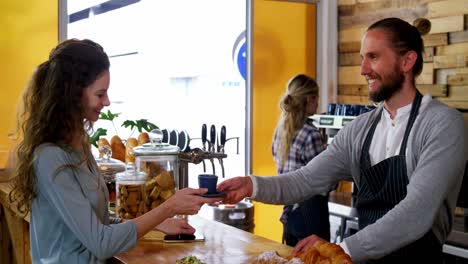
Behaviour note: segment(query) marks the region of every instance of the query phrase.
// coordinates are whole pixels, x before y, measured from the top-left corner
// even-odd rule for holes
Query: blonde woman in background
[[[316,113],[318,104],[318,86],[314,79],[304,74],[298,74],[289,80],[286,92],[280,101],[280,107],[282,112],[277,126],[275,130],[272,147],[272,151],[277,171],[279,175],[296,170],[304,166],[317,155],[324,150],[324,145],[321,134],[308,117]],[[287,245],[294,246],[302,239],[314,234],[328,240],[330,239],[330,229],[328,205],[328,194],[314,196],[300,203],[285,205],[280,220],[283,224],[283,240]]]

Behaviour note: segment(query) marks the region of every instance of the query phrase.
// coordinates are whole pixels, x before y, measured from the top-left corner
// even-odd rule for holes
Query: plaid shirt
[[[277,147],[279,144],[279,136],[275,131],[274,140],[272,146],[272,152],[275,162],[278,174],[280,175],[285,173],[296,170],[304,166],[317,155],[325,149],[325,146],[321,135],[317,128],[313,125],[312,120],[309,119],[297,133],[291,145],[287,160],[280,164],[280,159]],[[284,224],[286,224],[288,215],[299,207],[298,203],[293,205],[285,205],[280,220]]]
[[[291,145],[287,159],[283,164],[280,164],[280,159],[279,154],[277,150],[277,146],[279,145],[279,138],[276,131],[274,137],[274,141],[272,145],[272,152],[277,170],[278,174],[284,174],[284,173],[296,170],[304,166],[317,155],[325,149],[321,134],[316,127],[312,124],[312,120],[309,119],[304,125],[298,132],[293,141]]]

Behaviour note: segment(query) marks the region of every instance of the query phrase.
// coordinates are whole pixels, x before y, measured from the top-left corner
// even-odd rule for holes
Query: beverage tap
[[[224,153],[224,146],[226,142],[226,128],[224,125],[221,127],[220,136],[220,140],[218,141],[219,145],[218,148],[218,152],[223,153]],[[222,172],[222,178],[225,178],[225,174],[223,162],[223,158],[221,157],[219,157],[218,160],[220,164]]]
[[[219,147],[218,152],[224,153],[224,146],[226,142],[226,127],[224,125],[221,127],[220,136],[220,143]]]
[[[216,134],[216,130],[215,125],[211,125],[210,132],[210,143],[211,141],[210,149],[210,154],[215,153],[215,148]],[[212,155],[210,155],[210,161],[212,165],[213,174],[217,174],[215,172],[215,167]]]
[[[206,124],[203,124],[202,127],[202,140],[203,150],[205,153],[206,149],[207,135],[207,128]],[[202,160],[203,166],[203,172],[206,172],[206,165],[204,160]]]

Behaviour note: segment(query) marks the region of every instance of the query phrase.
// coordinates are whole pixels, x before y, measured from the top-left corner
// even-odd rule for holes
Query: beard
[[[393,96],[397,92],[401,89],[405,78],[399,67],[400,66],[395,66],[394,70],[391,74],[385,75],[382,77],[378,76],[382,83],[380,87],[374,92],[369,91],[369,99],[376,103],[381,102],[387,100]]]

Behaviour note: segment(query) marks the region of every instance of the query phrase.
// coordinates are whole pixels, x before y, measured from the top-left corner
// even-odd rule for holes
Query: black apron
[[[301,240],[311,235],[316,235],[328,241],[330,240],[330,228],[328,202],[328,196],[316,195],[300,203],[298,209],[292,211],[293,205],[286,205],[285,208],[287,215],[287,219],[286,223],[283,223],[283,243],[294,247]]]
[[[369,150],[376,127],[380,120],[383,109],[379,113],[373,123],[365,139],[361,154],[360,163],[360,171],[361,177],[357,192],[356,203],[356,207],[359,219],[359,229],[362,229],[378,220],[402,200],[404,199],[407,193],[407,186],[409,182],[407,174],[406,161],[406,157],[405,153],[408,139],[410,132],[418,113],[422,98],[423,97],[418,91],[413,102],[410,115],[400,150],[399,155],[394,156],[386,159],[371,167]],[[416,241],[395,251],[380,259],[367,261],[364,263],[409,263],[410,259],[417,260],[417,263],[426,263],[421,260],[429,261],[427,263],[442,263],[442,245],[430,229],[423,237]]]

